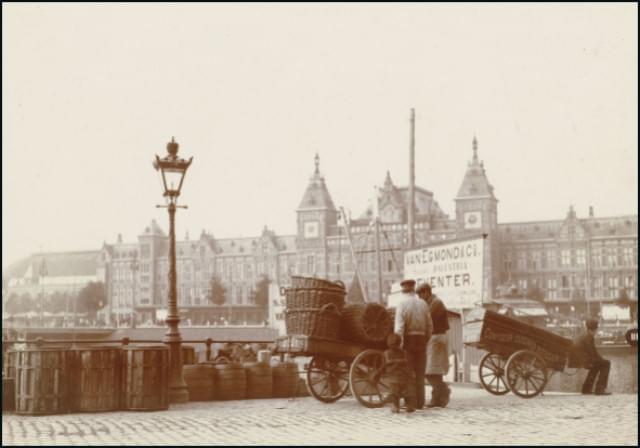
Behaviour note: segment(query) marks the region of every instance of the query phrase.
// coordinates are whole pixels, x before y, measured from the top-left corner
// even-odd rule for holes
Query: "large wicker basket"
[[[329,280],[313,277],[291,276],[292,286],[293,289],[306,288],[340,289],[345,291],[345,285],[339,280],[334,282]]]
[[[336,305],[329,303],[320,308],[285,309],[285,321],[287,334],[305,335],[324,339],[337,340],[339,336],[340,326],[340,313]]]
[[[295,288],[281,288],[281,295],[286,296],[286,308],[290,310],[321,308],[325,305],[332,303],[340,310],[344,305],[345,301],[346,291],[338,289],[314,288]]]

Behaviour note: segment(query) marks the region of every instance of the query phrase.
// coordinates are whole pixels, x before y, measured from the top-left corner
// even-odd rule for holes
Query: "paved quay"
[[[638,445],[638,394],[614,395],[601,397],[556,393],[550,393],[528,400],[511,395],[495,397],[480,389],[454,387],[450,406],[445,409],[417,411],[413,414],[391,414],[389,409],[366,409],[349,396],[333,404],[323,404],[311,398],[253,400],[222,402],[195,402],[171,406],[170,410],[161,412],[119,412],[32,417],[3,413],[2,445],[314,445],[334,444],[351,445],[425,445],[436,444],[467,445],[474,444],[497,445],[529,444],[534,445]]]

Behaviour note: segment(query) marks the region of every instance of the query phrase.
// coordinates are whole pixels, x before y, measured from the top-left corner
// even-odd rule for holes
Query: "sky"
[[[279,234],[295,234],[296,210],[313,170],[316,151],[333,201],[360,216],[389,169],[395,184],[407,185],[409,173],[410,109],[416,109],[416,184],[432,191],[445,212],[454,217],[454,199],[472,155],[472,138],[477,135],[479,153],[499,201],[498,222],[564,219],[571,204],[582,218],[593,205],[596,216],[638,214],[638,25],[636,4],[182,4],[2,4],[2,267],[37,251],[94,250],[121,237],[132,243],[153,218],[167,231],[167,211],[154,207],[162,201],[161,185],[151,162],[156,154],[164,155],[167,142],[175,135],[182,157],[194,156],[179,200],[190,207],[176,213],[177,238],[197,238],[203,229],[219,238],[259,235],[265,225]]]

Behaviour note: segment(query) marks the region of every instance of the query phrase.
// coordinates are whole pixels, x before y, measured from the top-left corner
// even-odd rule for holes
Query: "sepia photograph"
[[[330,3],[2,2],[2,446],[185,446],[208,445],[239,446],[638,446],[638,6],[635,2],[569,3]]]

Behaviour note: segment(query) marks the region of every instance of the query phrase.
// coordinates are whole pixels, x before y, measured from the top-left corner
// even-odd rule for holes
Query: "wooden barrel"
[[[3,378],[11,378],[15,379],[16,375],[16,360],[17,356],[15,350],[9,350],[4,353],[3,360]]]
[[[196,358],[196,356],[195,347],[186,345],[181,345],[182,360],[182,364],[185,365],[190,365],[195,364],[197,363]]]
[[[341,340],[378,346],[385,346],[387,337],[393,330],[394,321],[393,316],[384,306],[374,303],[366,304],[354,304],[345,306],[342,310],[342,314],[340,326],[340,330]]]
[[[82,412],[99,412],[116,410],[120,408],[121,386],[121,349],[117,347],[84,347],[73,350],[74,355],[70,377],[74,385],[71,391],[70,410]]]
[[[273,393],[273,386],[272,369],[269,363],[253,362],[244,363],[246,373],[247,393],[247,398],[254,399],[271,398]]]
[[[270,362],[272,354],[271,350],[259,350],[257,356],[257,361],[260,362],[266,362],[266,363]]]
[[[295,397],[299,382],[298,368],[296,363],[280,363],[272,368],[272,380],[273,384],[272,389],[273,390],[272,395],[275,398],[288,398]]]
[[[214,364],[213,377],[214,375],[214,400],[240,400],[246,398],[247,386],[246,373],[244,367],[239,363],[232,362],[224,364]]]
[[[15,378],[2,378],[2,412],[11,412],[15,411]]]
[[[122,408],[128,410],[135,410],[148,411],[168,409],[169,401],[169,348],[163,345],[157,346],[127,346],[122,351]]]
[[[213,373],[214,369],[213,364],[202,363],[202,364],[183,365],[183,376],[189,392],[189,401],[206,401],[213,400],[214,384],[214,377]]]
[[[68,411],[70,378],[69,373],[69,363],[70,357],[68,349],[56,348],[39,348],[16,351],[16,413],[24,415],[44,415],[61,414]]]

